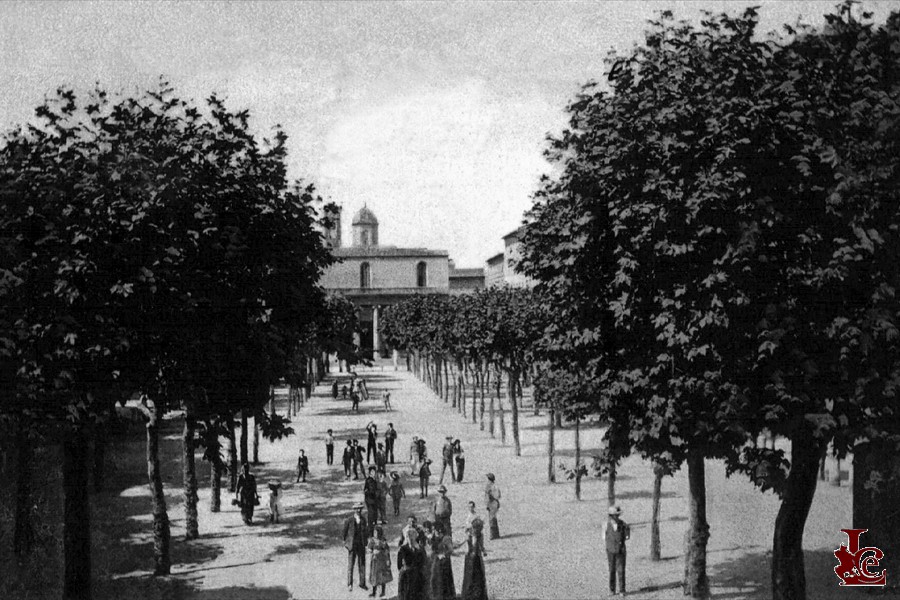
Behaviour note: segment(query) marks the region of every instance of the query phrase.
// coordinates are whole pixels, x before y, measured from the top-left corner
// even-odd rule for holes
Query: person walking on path
[[[348,439],[342,455],[342,463],[344,470],[346,480],[350,480],[351,469],[355,461],[355,451],[352,445],[352,441]]]
[[[463,479],[465,467],[465,455],[459,439],[454,441],[453,450],[453,454],[456,467],[456,477],[455,481],[461,483]]]
[[[358,470],[362,470],[364,476],[366,471],[363,468],[363,452],[362,448],[359,444],[359,440],[353,439],[354,459],[353,469],[354,475],[354,480],[359,480]]]
[[[630,528],[620,517],[622,511],[620,507],[613,505],[608,510],[608,518],[603,535],[606,547],[609,569],[609,584],[610,594],[616,594],[616,583],[618,579],[619,595],[624,596],[626,591],[626,580],[625,576],[626,564],[626,540],[630,538]]]
[[[391,569],[390,547],[384,536],[383,528],[377,525],[373,531],[373,536],[368,543],[368,549],[370,553],[369,574],[369,582],[372,587],[370,597],[375,597],[377,588],[380,584],[381,588],[380,598],[385,596],[386,584],[393,580]]]
[[[344,384],[341,388],[341,393],[343,401],[344,400],[346,400],[348,396],[348,386]]]
[[[282,489],[280,480],[268,484],[270,491],[268,501],[270,513],[269,517],[269,521],[276,524],[279,523],[281,514],[281,505]]]
[[[420,498],[428,498],[428,492],[429,482],[431,474],[430,465],[433,461],[426,459],[419,470],[420,494]]]
[[[386,473],[387,458],[383,443],[380,442],[376,445],[378,446],[375,455],[375,463],[376,467],[380,473]]]
[[[461,600],[488,600],[485,572],[483,557],[485,553],[483,542],[483,531],[484,523],[477,515],[471,522],[466,540],[467,550],[465,558],[463,580],[461,592]],[[474,503],[470,503],[473,511],[474,511]]]
[[[350,396],[352,404],[351,409],[352,411],[359,412],[359,407],[360,397],[358,393],[354,391],[350,391]]]
[[[394,445],[397,437],[397,433],[393,426],[393,423],[389,423],[384,435],[385,439],[385,451],[387,460],[390,464],[394,464],[395,460],[394,455]]]
[[[305,456],[305,451],[300,448],[299,453],[297,469],[298,469],[296,482],[300,482],[302,477],[302,482],[306,482],[306,478],[309,471],[309,466],[308,457]]]
[[[452,527],[451,523],[452,509],[452,502],[446,495],[447,489],[444,485],[440,485],[438,489],[439,495],[432,503],[431,508],[433,519],[436,524],[441,524],[446,535],[452,537]]]
[[[377,471],[378,495],[378,507],[379,519],[382,525],[386,524],[386,502],[389,491],[389,485],[386,479],[386,474],[382,471]]]
[[[419,462],[419,440],[418,436],[414,436],[410,445],[409,459],[410,463],[411,475],[417,475],[420,467]]]
[[[433,542],[433,558],[431,566],[430,586],[431,600],[456,600],[455,587],[451,559],[453,548],[452,540],[442,523],[434,523],[435,534]]]
[[[369,534],[371,536],[371,530],[377,524],[379,503],[379,489],[378,482],[376,478],[376,468],[373,466],[369,467],[368,476],[365,478],[363,491],[365,504],[367,513],[366,514],[370,529]]]
[[[244,523],[251,526],[255,506],[260,503],[258,494],[255,476],[250,473],[250,465],[245,462],[242,466],[242,472],[238,478],[235,490],[235,502],[239,505]]]
[[[345,520],[343,528],[343,544],[348,552],[347,579],[348,591],[353,591],[353,574],[354,562],[358,566],[359,587],[366,590],[369,588],[365,585],[366,577],[365,559],[367,543],[368,525],[366,520],[362,513],[364,507],[362,503],[354,505],[354,514]]]
[[[447,440],[442,449],[442,469],[439,483],[443,485],[444,475],[449,465],[451,472],[451,480],[456,480],[455,469],[453,463],[453,436],[447,436],[446,440]]]
[[[495,482],[495,477],[493,473],[487,473],[488,484],[485,489],[485,501],[489,518],[489,539],[496,539],[500,537],[497,515],[500,507],[500,502],[501,494],[500,489]]]
[[[413,523],[403,529],[400,546],[397,556],[398,581],[397,600],[421,600],[426,597],[424,582],[422,572],[424,566],[423,562],[425,558],[424,552],[420,552],[418,537],[419,532]],[[415,517],[410,517],[411,522]]]
[[[385,410],[388,412],[392,411],[391,400],[390,401],[391,396],[389,391],[386,390],[382,392],[382,398]]]
[[[333,399],[337,399],[338,395],[338,383],[336,379],[335,379],[332,384],[331,391]]]
[[[397,517],[400,513],[400,503],[402,498],[405,497],[405,490],[397,472],[396,471],[391,473],[391,482],[389,488],[389,493],[392,499],[393,509],[393,514]]]
[[[328,429],[325,438],[326,458],[326,462],[328,466],[333,465],[334,457],[334,438],[332,429]]]
[[[366,462],[371,463],[377,451],[377,427],[374,422],[370,422],[366,427],[367,435],[367,441]]]

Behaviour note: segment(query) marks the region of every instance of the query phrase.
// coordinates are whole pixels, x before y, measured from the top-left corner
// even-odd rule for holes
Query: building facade
[[[521,238],[523,227],[520,227],[504,236],[503,235],[504,251],[486,259],[484,270],[486,287],[492,287],[506,285],[514,287],[533,287],[536,282],[531,278],[521,273],[516,269],[516,265],[521,257]]]

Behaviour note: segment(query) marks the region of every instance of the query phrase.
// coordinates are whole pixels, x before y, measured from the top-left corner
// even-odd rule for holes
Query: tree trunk
[[[444,360],[444,382],[445,380],[444,389],[444,401],[446,404],[449,400],[449,390],[451,381],[449,371],[448,361]]]
[[[210,502],[210,513],[216,513],[220,512],[221,508],[221,464],[219,460],[213,460],[210,464],[210,485],[211,489]]]
[[[17,423],[16,444],[17,448],[16,475],[17,479],[15,517],[13,545],[14,553],[20,557],[30,552],[34,541],[32,482],[32,470],[33,444],[29,437],[28,427],[23,417]]]
[[[820,460],[819,467],[819,481],[826,481],[826,461],[827,457],[824,453]]]
[[[82,428],[76,430],[67,432],[64,443],[62,461],[64,497],[64,585],[63,596],[64,600],[91,600],[91,542],[90,511],[88,491],[88,440]]]
[[[816,490],[819,460],[823,451],[816,443],[812,435],[806,432],[800,432],[791,439],[791,464],[775,525],[772,562],[772,580],[773,600],[806,600],[805,564],[802,543],[803,533],[811,504]]]
[[[560,429],[564,428],[563,427],[562,416],[561,412],[557,411],[556,416],[556,427]]]
[[[195,442],[196,420],[187,410],[185,416],[182,442],[183,454],[183,479],[185,510],[185,540],[197,539],[199,535],[197,503],[198,503],[197,482],[195,464]]]
[[[259,425],[261,412],[258,409],[254,415],[253,436],[253,449],[252,453],[253,459],[253,465],[260,465],[259,456],[260,430]]]
[[[617,465],[613,463],[609,465],[607,484],[607,493],[608,505],[611,506],[616,503],[616,495],[615,491],[616,487],[617,469]]]
[[[492,395],[490,399],[489,410],[489,432],[491,437],[495,437],[495,425],[494,396]],[[495,389],[497,401],[499,404],[502,384],[498,373],[495,379]]]
[[[580,435],[580,417],[576,416],[575,423],[575,492],[576,500],[581,500],[581,458]]]
[[[241,464],[245,464],[249,463],[248,441],[249,433],[248,431],[249,427],[248,417],[246,409],[241,409],[241,424],[240,447],[240,460]]]
[[[516,456],[521,456],[521,448],[519,430],[519,415],[516,395],[516,391],[518,384],[518,372],[511,371],[509,374],[509,384],[510,404],[512,412],[512,429],[515,453]]]
[[[483,376],[483,372],[479,369],[478,373],[475,380],[475,384],[473,388],[472,406],[471,415],[472,423],[475,424],[477,423],[477,402],[479,387],[480,387],[479,383]]]
[[[505,445],[506,443],[505,415],[505,410],[503,406],[502,399],[499,403],[499,424],[501,440],[501,443]]]
[[[650,560],[656,562],[661,560],[660,527],[660,518],[661,486],[664,473],[664,469],[658,464],[654,464],[654,477],[652,495],[652,510],[650,532]]]
[[[159,461],[159,450],[158,411],[154,408],[149,410],[149,419],[146,425],[147,437],[147,443],[146,454],[148,479],[151,491],[153,520],[154,575],[169,575],[171,566],[170,551],[170,529]]]
[[[880,567],[884,567],[891,576],[886,578],[886,588],[896,591],[900,586],[900,577],[894,575],[900,573],[900,513],[897,509],[897,501],[900,496],[900,478],[895,474],[900,473],[900,457],[889,443],[878,442],[873,440],[856,446],[853,450],[852,505],[853,509],[852,526],[859,529],[868,529],[861,540],[865,545],[880,548],[884,553],[884,558],[880,562]],[[880,479],[879,485],[875,487],[867,486],[872,475]]]
[[[486,384],[487,368],[485,368],[479,382],[479,396],[480,398],[479,411],[480,432],[485,430],[485,388]]]
[[[706,568],[706,551],[709,534],[709,527],[706,517],[705,476],[705,464],[703,456],[698,452],[694,451],[689,453],[687,460],[688,470],[689,498],[689,527],[685,537],[686,546],[685,557],[685,576],[683,584],[684,594],[696,598],[704,598],[708,596],[709,590]]]
[[[549,411],[549,423],[548,446],[548,482],[553,483],[556,481],[555,467],[554,463],[555,459],[555,439],[554,416],[555,411],[551,408]]]
[[[105,421],[101,421],[96,424],[93,438],[92,475],[93,485],[94,491],[98,493],[103,491],[105,478],[105,457],[109,434],[109,425]],[[115,407],[113,406],[110,411],[115,413]]]
[[[227,416],[228,438],[228,452],[229,464],[228,468],[229,474],[229,492],[235,493],[239,467],[238,466],[237,446],[235,434],[235,424],[231,415]]]

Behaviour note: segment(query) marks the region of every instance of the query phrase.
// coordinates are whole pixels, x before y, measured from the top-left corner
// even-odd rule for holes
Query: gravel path
[[[292,424],[298,435],[261,447],[262,466],[255,470],[263,498],[258,524],[244,527],[236,510],[223,495],[223,513],[208,513],[208,488],[203,481],[200,498],[201,544],[211,549],[209,558],[175,565],[172,576],[186,585],[183,599],[321,599],[365,597],[363,590],[347,591],[345,584],[346,554],[339,541],[339,527],[355,502],[362,500],[362,481],[345,482],[340,465],[340,450],[348,436],[358,438],[365,446],[365,424],[374,419],[382,434],[390,420],[398,431],[397,459],[406,458],[411,435],[426,438],[435,465],[432,489],[437,487],[440,448],[446,434],[462,439],[467,458],[465,483],[447,483],[454,506],[455,539],[461,540],[466,500],[473,499],[483,512],[484,473],[493,471],[504,496],[500,513],[501,540],[487,542],[486,570],[489,590],[493,599],[593,599],[606,597],[607,568],[600,535],[606,512],[606,482],[591,478],[583,482],[583,501],[575,502],[573,485],[560,474],[557,485],[546,484],[546,416],[532,417],[530,409],[522,412],[522,457],[515,458],[509,435],[507,447],[453,411],[412,375],[386,366],[359,370],[376,398],[384,388],[390,390],[394,411],[386,414],[376,399],[362,404],[360,413],[349,413],[349,402],[329,398],[330,385],[322,385]],[[721,463],[707,461],[708,511],[712,536],[709,543],[709,573],[715,598],[770,598],[769,575],[771,536],[778,505],[775,496],[758,492],[743,478],[726,479]],[[648,561],[651,473],[648,463],[632,457],[621,466],[617,492],[624,519],[633,526],[628,558],[628,596],[643,599],[683,598],[680,587],[683,564],[680,544],[686,527],[685,473],[663,480],[662,521],[662,562]],[[832,552],[843,539],[839,529],[850,525],[851,497],[849,488],[820,484],[806,530],[808,594],[810,599],[857,598],[863,595],[837,587]],[[418,482],[399,464],[408,496],[398,517],[386,525],[386,535],[393,544],[408,513],[427,519],[426,501],[418,499]],[[266,482],[276,479],[285,483],[285,519],[280,525],[264,524]],[[297,450],[302,447],[310,458],[310,482],[294,483]],[[569,426],[557,434],[560,459],[571,464],[574,433]],[[335,466],[326,467],[323,434],[331,427],[337,437]],[[600,430],[584,428],[581,442],[587,454],[600,445]],[[182,534],[182,505],[172,506],[173,539]],[[457,587],[462,583],[462,555],[453,558]],[[395,584],[390,584],[387,597],[395,595]],[[143,495],[145,488],[135,488],[133,494]]]

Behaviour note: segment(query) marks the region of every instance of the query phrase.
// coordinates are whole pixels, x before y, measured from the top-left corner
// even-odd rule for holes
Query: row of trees
[[[35,121],[6,133],[0,145],[0,417],[19,440],[18,489],[28,491],[30,447],[44,437],[63,446],[65,598],[90,597],[89,457],[93,446],[95,486],[102,486],[103,455],[116,404],[140,392],[147,421],[148,477],[152,492],[156,574],[169,573],[169,526],[157,451],[160,420],[171,409],[184,409],[184,486],[188,539],[198,537],[195,448],[202,444],[211,466],[212,510],[218,510],[221,473],[220,437],[229,439],[231,476],[236,476],[236,418],[241,418],[240,461],[248,461],[248,416],[269,438],[286,434],[286,419],[265,411],[272,385],[283,379],[299,387],[308,380],[310,360],[329,350],[352,358],[355,349],[346,345],[356,327],[354,306],[342,298],[328,298],[316,282],[332,260],[319,232],[333,214],[310,186],[286,180],[286,137],[279,129],[271,140],[258,141],[250,131],[248,113],[231,111],[214,95],[201,106],[178,98],[164,81],[158,89],[133,97],[112,97],[100,88],[82,98],[63,88],[37,108]],[[30,501],[20,492],[15,539],[17,551],[27,551]]]
[[[816,469],[830,442],[838,456],[892,456],[900,446],[900,413],[897,408],[900,255],[900,13],[877,26],[848,3],[826,18],[825,28],[787,27],[784,36],[759,37],[755,8],[737,17],[707,14],[699,26],[673,20],[668,12],[652,23],[642,46],[609,58],[608,92],[590,82],[569,107],[570,128],[550,140],[547,156],[558,174],[544,179],[527,216],[520,269],[536,280],[551,319],[540,343],[547,368],[580,383],[563,410],[606,421],[609,459],[614,462],[635,451],[667,470],[687,465],[690,517],[684,592],[698,598],[707,594],[704,458],[716,458],[782,498],[773,536],[772,585],[775,599],[805,599],[802,534],[816,487]],[[897,475],[870,462],[857,487],[860,505],[872,506],[896,493]],[[870,540],[885,550],[896,547],[896,517]],[[789,439],[790,452],[755,444],[762,433]]]

